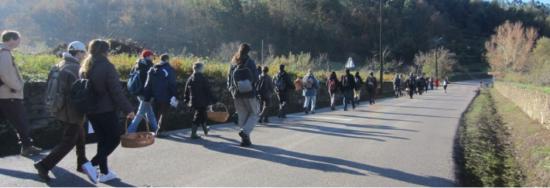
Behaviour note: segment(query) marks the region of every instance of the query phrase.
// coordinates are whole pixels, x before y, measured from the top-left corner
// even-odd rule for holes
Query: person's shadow
[[[347,160],[331,157],[322,156],[296,152],[270,146],[258,145],[254,145],[248,148],[237,146],[240,142],[236,140],[227,138],[217,135],[212,135],[208,137],[221,139],[221,142],[211,141],[207,139],[197,140],[190,140],[184,134],[176,133],[166,139],[185,143],[201,145],[205,148],[222,153],[258,159],[286,165],[295,167],[318,170],[326,172],[334,172],[352,174],[350,175],[368,176],[359,170],[376,173],[381,176],[401,181],[423,186],[454,186],[457,184],[452,180],[438,177],[428,176],[422,176],[409,173],[394,169],[379,167]]]
[[[90,182],[87,178],[83,178],[79,176],[74,173],[59,167],[54,167],[50,172],[50,176],[52,179],[47,183],[43,182],[39,177],[35,169],[33,167],[33,173],[26,172],[9,169],[0,168],[0,174],[17,178],[22,179],[31,180],[43,183],[51,187],[96,187],[97,185]],[[135,186],[122,182],[119,178],[103,184],[115,187],[135,187]],[[44,153],[34,156],[30,157],[26,157],[36,162],[45,157]]]

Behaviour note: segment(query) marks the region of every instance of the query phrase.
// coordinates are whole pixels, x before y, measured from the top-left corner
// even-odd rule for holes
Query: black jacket
[[[176,74],[172,67],[166,62],[162,62],[156,65],[155,65],[149,70],[145,87],[144,95],[146,101],[150,101],[152,97],[157,102],[169,103],[171,98],[177,96],[177,91]]]
[[[285,71],[280,71],[273,80],[274,86],[275,86],[275,90],[279,93],[285,93],[294,90],[295,88],[294,84],[289,74]],[[279,90],[279,88],[277,88],[277,82],[279,79],[283,79],[283,81],[285,84],[285,89],[283,90]]]
[[[341,85],[341,89],[343,92],[348,91],[352,91],[356,88],[356,84],[355,81],[354,76],[350,74],[345,74],[347,75],[343,75],[340,81]],[[347,81],[349,82],[347,86],[344,86],[344,82],[346,78],[348,79]]]
[[[215,104],[217,100],[215,98],[212,94],[210,89],[210,85],[206,77],[201,73],[194,72],[188,79],[186,83],[184,97],[184,102],[188,104],[189,107],[195,108],[206,107],[212,104]]]

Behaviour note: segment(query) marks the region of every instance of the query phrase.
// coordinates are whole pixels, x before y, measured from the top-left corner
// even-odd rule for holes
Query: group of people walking
[[[410,73],[408,78],[404,79],[402,74],[397,74],[393,80],[394,92],[394,97],[400,97],[404,95],[402,91],[406,91],[407,95],[412,99],[414,94],[423,95],[421,94],[426,93],[430,90],[434,90],[434,85],[436,89],[440,87],[440,80],[432,77],[428,77],[424,74],[420,74],[416,76],[412,73]],[[447,92],[447,87],[449,83],[448,78],[445,78],[442,83],[445,93]]]
[[[83,42],[75,41],[70,43],[60,62],[53,66],[48,77],[48,86],[45,103],[64,129],[62,140],[49,154],[34,164],[40,178],[45,181],[50,181],[49,173],[76,145],[77,171],[86,174],[93,183],[110,181],[117,178],[116,174],[108,165],[108,156],[119,146],[121,134],[137,132],[139,125],[144,119],[155,136],[163,126],[164,117],[171,107],[175,108],[179,105],[176,78],[176,73],[170,65],[170,58],[168,54],[161,54],[159,62],[154,62],[155,53],[149,50],[143,50],[130,73],[127,88],[129,93],[137,98],[139,105],[136,110],[124,93],[119,74],[109,59],[110,45],[106,40],[97,39],[89,42],[87,46]],[[273,94],[277,96],[279,104],[278,118],[286,118],[291,92],[301,91],[304,98],[303,110],[306,114],[315,113],[318,93],[321,89],[321,83],[312,70],[308,70],[307,74],[293,81],[290,74],[286,72],[285,65],[280,65],[278,73],[272,78],[268,66],[260,67],[249,57],[250,45],[242,43],[232,58],[227,78],[227,87],[233,99],[238,121],[239,130],[237,135],[241,138],[241,146],[248,147],[252,145],[251,135],[257,123],[267,123]],[[29,134],[29,122],[23,103],[23,92],[24,82],[16,65],[12,50],[18,47],[21,35],[15,31],[5,31],[1,33],[0,56],[0,115],[16,128],[22,146],[21,155],[30,156],[39,154],[42,150],[34,146]],[[183,96],[183,102],[194,111],[190,139],[201,139],[197,133],[199,126],[208,136],[207,110],[219,102],[212,93],[208,79],[204,74],[205,64],[199,61],[193,64],[193,72],[186,81]],[[336,72],[332,72],[326,81],[326,88],[330,97],[331,110],[336,110],[337,95],[341,92],[344,110],[355,109],[361,98],[363,87],[368,93],[369,104],[374,104],[378,83],[372,71],[365,80],[357,71],[354,76],[349,68],[339,79]],[[401,95],[404,86],[408,88],[411,99],[414,91],[420,94],[428,89],[428,85],[433,89],[433,80],[411,74],[404,82],[401,75],[397,76],[394,82],[395,90]],[[97,152],[91,160],[86,157],[85,148],[85,131],[84,126],[88,121],[91,125],[97,137]],[[121,111],[129,123],[127,130],[121,126],[119,116]],[[446,79],[443,84],[445,89],[448,82]]]

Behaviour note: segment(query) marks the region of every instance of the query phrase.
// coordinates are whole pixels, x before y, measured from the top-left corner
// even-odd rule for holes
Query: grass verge
[[[456,157],[458,168],[458,177],[459,181],[462,186],[487,186],[491,187],[514,186],[520,186],[524,184],[524,177],[514,156],[514,147],[510,138],[510,132],[504,122],[506,122],[498,112],[494,100],[492,92],[488,90],[482,90],[465,112],[461,120],[461,124],[458,131],[458,149]]]

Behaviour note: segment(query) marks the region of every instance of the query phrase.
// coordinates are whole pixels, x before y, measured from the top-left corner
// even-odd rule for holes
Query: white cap
[[[71,42],[68,46],[68,50],[67,48],[68,51],[74,50],[79,51],[86,51],[86,49],[85,44],[79,41],[75,41]]]

